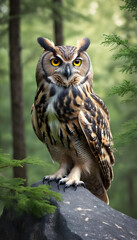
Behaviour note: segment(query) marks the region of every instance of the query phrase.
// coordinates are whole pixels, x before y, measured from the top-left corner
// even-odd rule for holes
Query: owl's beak
[[[68,81],[68,77],[69,78],[71,74],[71,70],[69,64],[67,64],[65,68],[64,74],[65,78],[66,76]]]

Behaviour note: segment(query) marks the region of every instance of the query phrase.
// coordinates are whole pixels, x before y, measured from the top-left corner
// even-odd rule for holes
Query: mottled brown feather
[[[112,143],[112,135],[111,137],[109,118],[107,110],[102,100],[100,105],[98,100],[96,103],[95,97],[94,99],[93,94],[91,94],[85,101],[84,105],[80,112],[78,117],[80,125],[86,138],[90,148],[100,166],[103,178],[104,185],[107,190],[110,186],[113,175],[112,165],[114,164],[114,157],[111,149]]]

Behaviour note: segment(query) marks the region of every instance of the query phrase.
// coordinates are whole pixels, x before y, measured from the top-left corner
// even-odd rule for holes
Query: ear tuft
[[[83,38],[85,39],[80,39],[82,40],[78,41],[77,48],[78,53],[83,52],[81,51],[86,51],[90,44],[90,39],[88,38]]]
[[[43,47],[45,50],[50,51],[54,53],[55,56],[56,54],[56,52],[55,47],[53,42],[45,38],[41,37],[37,38],[38,43],[42,46],[40,47]]]

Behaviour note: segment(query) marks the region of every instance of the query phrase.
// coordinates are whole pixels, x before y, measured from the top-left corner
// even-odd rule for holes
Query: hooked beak
[[[68,77],[69,78],[71,74],[71,70],[69,64],[67,64],[65,68],[64,74],[65,78],[66,76],[68,81]]]

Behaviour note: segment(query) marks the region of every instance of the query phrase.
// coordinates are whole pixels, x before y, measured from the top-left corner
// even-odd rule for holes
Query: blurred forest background
[[[46,162],[44,167],[31,165],[27,167],[28,184],[31,184],[41,179],[47,174],[54,172],[58,165],[52,163],[46,147],[37,139],[32,128],[30,111],[32,106],[36,90],[35,71],[38,59],[42,52],[41,48],[36,41],[37,37],[41,36],[57,42],[57,35],[60,30],[61,41],[66,45],[76,45],[77,40],[86,37],[90,38],[91,44],[88,50],[92,63],[94,72],[93,85],[94,91],[103,99],[109,110],[111,121],[111,129],[114,137],[116,162],[114,168],[114,180],[108,193],[110,200],[110,206],[130,216],[137,218],[137,203],[136,205],[137,192],[137,100],[136,71],[125,70],[120,68],[125,65],[125,59],[120,56],[114,56],[117,52],[116,46],[121,46],[126,48],[127,40],[132,47],[132,52],[134,52],[137,36],[137,18],[133,17],[133,13],[124,9],[119,8],[129,1],[109,0],[84,0],[75,1],[73,0],[38,0],[23,0],[21,3],[21,12],[20,16],[21,22],[21,55],[23,75],[23,90],[24,112],[26,156],[32,159],[40,159]],[[12,159],[13,155],[12,132],[11,101],[10,85],[9,34],[9,1],[5,0],[1,0],[0,3],[0,101],[1,105],[0,112],[0,148],[4,153],[8,153]],[[13,174],[11,169],[2,169],[0,175],[10,178]],[[55,30],[55,19],[60,25],[57,33]],[[120,36],[125,42],[120,42],[116,36]],[[125,51],[123,56],[127,57],[129,51]],[[105,35],[111,35],[109,38]]]

